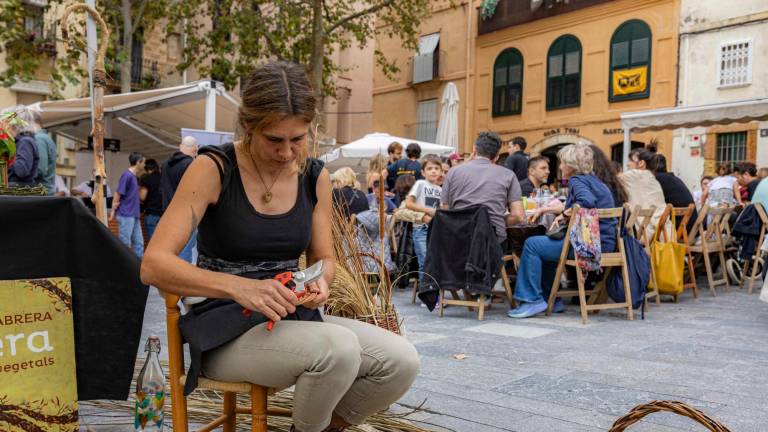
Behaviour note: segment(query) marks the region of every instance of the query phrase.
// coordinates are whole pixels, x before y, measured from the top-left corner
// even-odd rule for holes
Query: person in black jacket
[[[343,167],[333,173],[334,188],[332,191],[333,202],[344,214],[348,218],[353,214],[357,214],[369,210],[369,204],[366,194],[359,189],[359,184],[356,180],[355,172],[350,167]]]
[[[144,221],[146,229],[147,241],[151,239],[162,214],[163,209],[162,202],[162,197],[160,191],[160,175],[159,165],[155,159],[147,159],[144,167],[146,174],[142,176],[139,182],[140,188],[140,197],[144,214]]]
[[[527,178],[528,172],[528,157],[524,152],[527,146],[526,140],[522,137],[519,136],[512,139],[509,143],[510,150],[509,155],[505,161],[505,166],[516,174],[518,181],[521,181]]]
[[[188,136],[183,138],[179,146],[179,151],[175,152],[169,159],[165,161],[161,169],[160,186],[160,190],[162,197],[162,208],[163,212],[167,209],[179,185],[184,174],[197,154],[198,148],[197,140],[193,137]],[[194,232],[179,255],[184,260],[191,263],[193,260],[193,251],[196,247],[197,234]]]
[[[672,173],[667,172],[667,164],[665,156],[661,154],[656,154],[656,166],[654,174],[662,189],[666,203],[671,203],[675,208],[687,207],[691,204],[695,203],[692,194],[684,182]],[[689,231],[693,225],[698,215],[696,209],[686,227]],[[682,216],[677,214],[676,219],[677,224]]]

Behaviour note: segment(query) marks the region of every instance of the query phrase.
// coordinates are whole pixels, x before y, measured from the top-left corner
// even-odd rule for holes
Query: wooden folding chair
[[[625,302],[617,303],[594,304],[593,300],[598,298],[605,288],[605,284],[598,284],[591,290],[585,290],[585,276],[576,259],[568,259],[568,254],[571,247],[567,234],[564,243],[548,302],[547,316],[551,315],[554,302],[557,297],[571,297],[578,296],[580,301],[581,319],[583,325],[587,323],[589,311],[620,308],[627,310],[627,320],[633,320],[632,300],[624,245],[621,235],[621,221],[623,208],[614,208],[610,209],[597,209],[599,219],[612,218],[618,219],[616,241],[618,252],[602,253],[600,263],[601,267],[620,267],[624,284],[625,294]],[[566,265],[576,268],[578,290],[560,290],[560,279]],[[570,233],[573,228],[574,216],[580,207],[576,204],[572,209],[572,216],[569,221],[567,232]],[[591,295],[590,304],[587,303],[587,295]]]
[[[222,426],[224,432],[235,432],[237,428],[237,414],[249,414],[251,418],[251,432],[267,432],[267,415],[292,417],[292,410],[275,407],[268,407],[267,400],[269,394],[273,393],[274,389],[254,384],[242,382],[226,382],[209,379],[201,376],[198,380],[198,388],[219,391],[223,392],[223,414],[211,422],[201,427],[197,432],[207,432],[212,431]],[[169,364],[172,410],[172,423],[174,432],[185,432],[189,430],[186,401],[183,390],[186,379],[184,372],[184,355],[182,339],[178,324],[180,313],[178,304],[180,297],[169,293],[163,293],[165,298],[169,356]],[[251,398],[251,408],[237,407],[236,398],[237,393],[249,394]]]
[[[513,292],[505,266],[508,261],[512,261],[516,269],[518,261],[516,255],[503,255],[501,265],[500,274],[504,288],[504,292],[498,291],[494,291],[492,287],[490,304],[485,304],[486,294],[479,294],[476,300],[470,300],[471,296],[470,292],[466,289],[462,290],[464,296],[463,300],[459,294],[457,289],[448,289],[454,299],[447,299],[445,296],[446,289],[441,287],[439,295],[439,317],[443,316],[445,307],[451,305],[466,306],[470,312],[477,308],[478,312],[478,320],[482,321],[484,318],[484,313],[486,309],[491,309],[494,298],[504,298],[510,304],[510,308],[514,308],[516,304],[513,296]],[[415,298],[416,288],[414,288],[414,296],[412,300],[415,303]]]
[[[706,203],[702,208],[696,221],[693,228],[698,229],[697,236],[689,236],[688,242],[691,253],[700,255],[704,260],[709,289],[712,295],[716,297],[716,286],[724,284],[726,293],[730,291],[728,275],[724,253],[726,249],[725,243],[730,237],[727,230],[728,226],[727,220],[733,212],[734,207],[710,207]],[[711,253],[717,253],[719,258],[722,275],[722,279],[714,279],[710,256]],[[704,221],[708,219],[706,230],[704,227]]]
[[[652,235],[650,230],[652,219],[656,211],[656,207],[643,208],[638,205],[632,211],[627,203],[625,205],[626,209],[630,211],[630,215],[626,223],[627,233],[637,239],[644,247],[650,258],[651,251],[652,237],[656,231]],[[655,297],[656,304],[660,306],[660,295],[656,278],[655,270],[651,264],[650,273],[650,284],[652,289],[646,293],[643,307],[647,308],[647,300]],[[658,226],[654,228],[658,231]]]
[[[758,241],[756,245],[755,253],[752,257],[752,271],[749,277],[748,295],[752,293],[754,281],[757,272],[759,259],[763,255],[761,247],[768,231],[768,216],[764,207],[759,203],[754,203],[755,208],[762,223]],[[743,276],[739,287],[742,288],[746,278],[749,261],[746,260],[742,272]]]
[[[677,243],[685,246],[686,260],[686,268],[689,278],[689,282],[684,282],[683,286],[683,290],[692,289],[694,298],[698,298],[698,290],[694,267],[694,263],[688,240],[689,234],[687,226],[691,219],[696,208],[695,204],[691,204],[687,207],[682,207],[676,208],[668,203],[659,220],[657,227],[657,231],[663,234],[666,241],[676,241]],[[668,234],[665,229],[669,220],[673,223],[677,223],[676,227],[677,237],[674,239],[670,239]],[[697,226],[694,224],[691,228],[691,233],[695,238]],[[674,219],[680,218],[678,223],[671,219],[674,212]],[[674,296],[674,301],[678,302],[678,296]]]

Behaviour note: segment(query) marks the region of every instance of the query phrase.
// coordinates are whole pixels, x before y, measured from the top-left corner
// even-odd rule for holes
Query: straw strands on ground
[[[97,431],[99,426],[132,424],[135,400],[133,396],[127,401],[116,401],[108,400],[80,402],[82,414],[81,426]],[[197,389],[187,399],[188,418],[190,425],[207,423],[221,415],[223,404],[223,394],[219,392]],[[372,431],[387,432],[428,432],[404,419],[420,409],[416,409],[400,414],[385,412],[377,413],[369,418],[366,424],[348,429],[352,432],[368,432]],[[293,392],[289,388],[269,397],[269,407],[293,409]],[[274,432],[289,432],[292,422],[290,418],[272,416],[268,417],[269,431]],[[250,417],[244,414],[238,416],[238,430],[250,431]],[[166,400],[166,425],[171,428],[170,394]],[[238,406],[250,406],[250,398],[246,395],[238,395]],[[134,383],[143,362],[138,361],[134,375]],[[167,378],[167,362],[161,362]],[[167,383],[166,388],[171,389]]]

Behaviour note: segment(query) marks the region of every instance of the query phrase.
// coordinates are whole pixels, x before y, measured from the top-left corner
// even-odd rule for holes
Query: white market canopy
[[[387,155],[387,148],[393,142],[399,142],[405,148],[408,144],[415,143],[421,147],[421,152],[422,156],[428,154],[446,155],[456,150],[451,147],[405,138],[394,136],[384,133],[375,132],[367,135],[357,140],[341,146],[321,156],[320,159],[328,163],[334,162],[339,159],[368,159],[377,154]]]
[[[768,97],[755,99],[695,106],[667,108],[645,111],[626,113],[621,113],[621,120],[624,131],[623,158],[626,169],[631,143],[631,133],[648,131],[695,127],[768,120]]]
[[[235,128],[239,98],[226,92],[222,84],[214,81],[198,81],[188,84],[167,88],[104,96],[104,116],[106,125],[105,138],[115,138],[121,140],[121,152],[139,151],[149,158],[163,159],[178,148],[181,137],[181,129],[204,129],[210,131],[233,132]],[[32,107],[41,113],[43,128],[85,144],[91,131],[91,115],[90,98],[82,98],[38,103]]]
[[[762,98],[740,101],[696,106],[668,108],[621,114],[622,126],[625,130],[629,129],[634,132],[657,130],[695,127],[747,122],[757,120],[768,120],[768,98]]]

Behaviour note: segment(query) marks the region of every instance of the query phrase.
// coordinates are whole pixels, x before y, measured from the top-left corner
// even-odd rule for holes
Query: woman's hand
[[[233,300],[245,308],[249,310],[257,311],[272,321],[276,322],[290,313],[294,313],[298,300],[295,293],[274,279],[256,280],[244,278],[238,278],[242,282],[234,291]]]
[[[303,306],[309,309],[315,309],[323,305],[328,300],[329,296],[329,287],[327,282],[324,277],[319,279],[319,280],[306,286],[307,294],[312,293],[317,295],[310,300],[306,302]]]
[[[531,224],[535,223],[541,216],[545,213],[543,208],[537,208],[533,210],[531,215],[527,218],[528,223]]]
[[[556,229],[563,223],[565,223],[566,216],[563,214],[559,214],[554,220],[549,228],[549,231],[552,231]]]

